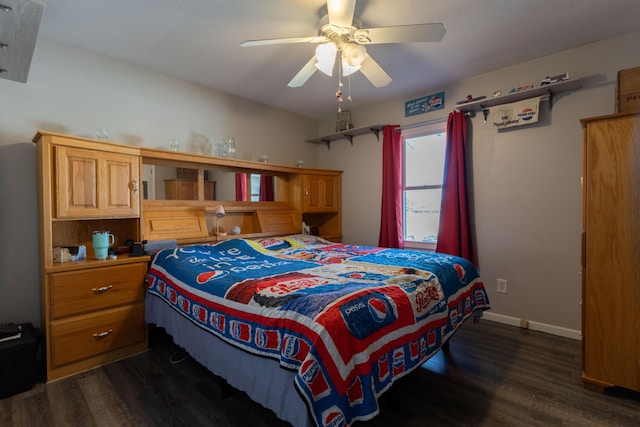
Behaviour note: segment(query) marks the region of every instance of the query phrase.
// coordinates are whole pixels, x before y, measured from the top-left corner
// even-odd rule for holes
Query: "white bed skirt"
[[[296,427],[314,427],[314,423],[310,418],[305,403],[299,395],[293,383],[295,372],[280,368],[279,361],[250,354],[231,345],[199,327],[175,311],[158,298],[147,294],[145,301],[145,321],[163,328],[172,336],[175,343],[183,348],[196,360],[212,372],[223,378],[236,389],[244,391],[254,401],[275,412],[278,417],[289,422]]]

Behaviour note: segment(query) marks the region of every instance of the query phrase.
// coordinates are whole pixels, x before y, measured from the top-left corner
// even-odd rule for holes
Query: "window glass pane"
[[[250,177],[251,186],[250,190],[251,192],[251,197],[250,201],[259,201],[260,189],[260,175],[258,174],[251,174]]]
[[[436,243],[437,239],[440,213],[440,206],[442,189],[429,189],[427,190],[414,190],[404,191],[405,218],[404,219],[404,240],[407,241],[431,243]]]
[[[444,158],[446,142],[446,133],[436,133],[434,134],[405,138],[405,187],[442,184],[444,168]]]

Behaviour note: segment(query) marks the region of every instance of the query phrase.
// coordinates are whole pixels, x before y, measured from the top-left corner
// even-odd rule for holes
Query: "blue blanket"
[[[444,341],[476,310],[489,308],[488,297],[476,269],[465,259],[429,252],[346,245],[298,236],[279,239],[265,239],[258,242],[234,239],[212,245],[198,245],[160,251],[154,256],[149,275],[149,292],[159,297],[200,327],[244,350],[279,360],[281,366],[296,371],[295,384],[318,426],[338,426],[372,418],[378,413],[377,398],[396,380],[418,367],[439,349]]]

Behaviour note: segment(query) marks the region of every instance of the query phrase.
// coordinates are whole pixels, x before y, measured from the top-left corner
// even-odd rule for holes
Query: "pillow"
[[[292,243],[280,237],[275,237],[273,238],[266,238],[256,239],[256,242],[264,249],[272,251],[276,251],[290,248],[292,245]]]
[[[335,243],[324,239],[318,236],[313,235],[309,234],[298,234],[285,237],[283,239],[290,242],[292,246],[308,248],[319,247],[336,244]]]

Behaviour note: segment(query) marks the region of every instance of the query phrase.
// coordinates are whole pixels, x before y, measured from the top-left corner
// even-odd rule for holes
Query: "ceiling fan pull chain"
[[[343,101],[342,94],[342,88],[343,84],[341,80],[342,72],[342,64],[341,60],[338,60],[338,89],[336,93],[336,98],[338,102],[338,113],[342,113],[342,109],[341,106]]]

